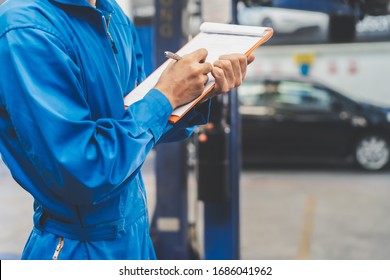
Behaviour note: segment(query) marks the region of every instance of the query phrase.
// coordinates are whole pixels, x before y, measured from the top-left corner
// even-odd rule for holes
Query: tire
[[[355,155],[356,163],[362,168],[368,171],[378,171],[384,169],[388,165],[390,158],[390,148],[388,140],[383,137],[379,135],[369,135],[360,139],[357,144],[355,148]]]

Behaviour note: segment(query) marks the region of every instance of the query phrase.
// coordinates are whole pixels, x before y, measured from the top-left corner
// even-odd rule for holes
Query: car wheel
[[[389,144],[387,140],[381,136],[377,135],[371,135],[364,137],[357,143],[355,151],[355,155],[357,164],[361,167],[366,170],[373,171],[377,171],[382,169],[389,163],[390,155],[390,149]]]
[[[273,28],[273,23],[271,19],[270,18],[266,18],[261,22],[261,26],[264,27],[268,27]]]

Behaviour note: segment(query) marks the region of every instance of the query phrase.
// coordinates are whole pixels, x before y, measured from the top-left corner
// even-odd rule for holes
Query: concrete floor
[[[390,212],[390,172],[371,174],[343,167],[298,167],[266,168],[261,167],[244,170],[241,176],[240,209],[241,259],[268,259],[272,260],[313,259],[333,260],[346,259],[362,259],[367,260],[390,259],[390,220],[387,216]],[[2,226],[0,233],[0,258],[5,259],[19,258],[32,226],[32,198],[13,181],[5,167],[0,164],[0,222]],[[155,202],[154,191],[153,154],[144,167],[145,180],[148,187],[148,192],[150,208],[153,209]],[[195,212],[202,208],[194,202],[189,214],[198,219],[202,216]]]

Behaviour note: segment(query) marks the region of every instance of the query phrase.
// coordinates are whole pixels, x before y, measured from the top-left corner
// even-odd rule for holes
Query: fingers
[[[254,56],[249,55],[248,59],[245,55],[238,54],[222,55],[214,64],[214,68],[212,73],[216,80],[216,87],[222,92],[226,92],[242,84],[242,82],[246,74],[247,65],[254,60]]]
[[[208,54],[207,49],[200,49],[183,56],[178,60],[172,60],[164,70],[155,86],[155,88],[161,91],[169,100],[173,108],[174,108],[187,103],[196,98],[203,92],[205,86],[209,79],[208,73],[212,72],[213,65],[205,61]]]
[[[255,56],[251,54],[251,56],[250,54],[247,58],[247,63],[248,65],[254,61],[255,60]]]
[[[208,52],[206,49],[202,48],[183,56],[183,60],[188,62],[187,63],[196,61],[198,63],[194,64],[193,63],[194,69],[194,73],[198,73],[201,74],[206,75],[212,71],[213,65],[210,63],[205,62],[206,58],[207,58]]]
[[[234,88],[236,84],[236,80],[237,71],[233,68],[237,67],[229,60],[219,60],[214,63],[214,68],[217,68],[216,71],[221,72],[218,70],[222,70],[222,73],[218,73],[218,75],[224,78],[223,82],[225,83],[227,87]]]
[[[191,57],[191,60],[194,60],[201,63],[205,61],[208,54],[208,51],[206,49],[202,48],[199,49],[189,54],[184,56],[185,57]]]
[[[223,72],[222,68],[216,67],[214,67],[212,72],[211,72],[213,76],[215,79],[215,88],[213,94],[213,96],[219,93],[224,93],[229,91],[230,89],[228,85],[227,79],[226,79],[224,71]]]
[[[246,58],[245,56],[237,55],[224,55],[219,58],[220,60],[229,62],[232,66],[234,82],[234,86],[239,86],[237,85],[241,84],[243,74],[246,70]]]
[[[254,56],[247,56],[240,54],[236,54],[224,55],[212,64],[205,62],[208,54],[207,49],[199,49],[184,56],[179,60],[170,62],[155,87],[165,94],[170,101],[173,108],[189,102],[201,94],[209,79],[208,73],[211,73],[215,79],[215,86],[208,96],[210,98],[218,94],[227,92],[241,84],[246,74],[247,64],[254,60]]]
[[[202,74],[206,75],[212,71],[213,67],[214,66],[210,63],[202,63],[200,64],[201,72]]]
[[[203,85],[206,85],[208,83],[209,79],[208,75],[206,74],[202,76],[203,81]]]
[[[230,60],[235,70],[234,75],[235,73],[235,80],[236,78],[235,85],[236,87],[240,85],[244,79],[246,75],[247,65],[253,61],[255,57],[253,55],[249,55],[247,58],[245,55],[237,54],[233,54],[229,55],[225,55],[220,57],[220,59]]]
[[[201,81],[202,85],[205,85],[208,81],[209,80],[208,73],[212,72],[213,66],[211,63],[205,62],[206,58],[207,58],[208,52],[206,49],[202,48],[182,57],[184,59],[197,62],[198,63],[192,64],[193,66],[192,72],[194,75],[198,75]]]

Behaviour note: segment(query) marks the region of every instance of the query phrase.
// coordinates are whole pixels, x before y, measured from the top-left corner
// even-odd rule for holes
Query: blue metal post
[[[188,231],[187,171],[186,158],[186,144],[181,142],[174,143],[162,144],[156,147],[156,176],[157,192],[156,209],[153,216],[151,228],[151,232],[158,259],[189,259]],[[156,67],[165,61],[164,50],[176,51],[183,45],[181,14],[182,16],[183,1],[179,0],[155,0],[156,14],[153,25],[155,30],[155,53]]]
[[[237,96],[236,91],[232,91],[229,96],[227,105],[230,112],[228,116],[229,125],[225,128],[229,131],[224,135],[227,137],[228,157],[227,163],[225,169],[227,179],[225,183],[230,192],[229,196],[224,198],[219,201],[204,201],[204,223],[205,259],[209,259],[220,260],[225,259],[227,260],[240,259],[240,240],[239,217],[239,177],[241,165],[240,164],[240,153],[241,149],[240,138],[240,120],[238,112]],[[217,187],[213,185],[208,185],[210,189]],[[224,189],[223,185],[220,189]]]
[[[239,177],[241,169],[241,161],[240,157],[241,149],[241,133],[240,116],[238,112],[237,90],[232,90],[228,96],[228,101],[225,105],[228,113],[223,117],[227,124],[228,134],[226,132],[228,149],[228,160],[226,169],[227,175],[227,184],[230,191],[229,199],[218,202],[204,202],[204,221],[205,259],[224,260],[229,260],[240,259],[240,233],[239,222],[240,218],[239,207]],[[232,1],[233,18],[235,18],[235,1]],[[208,186],[211,188],[214,186]]]

